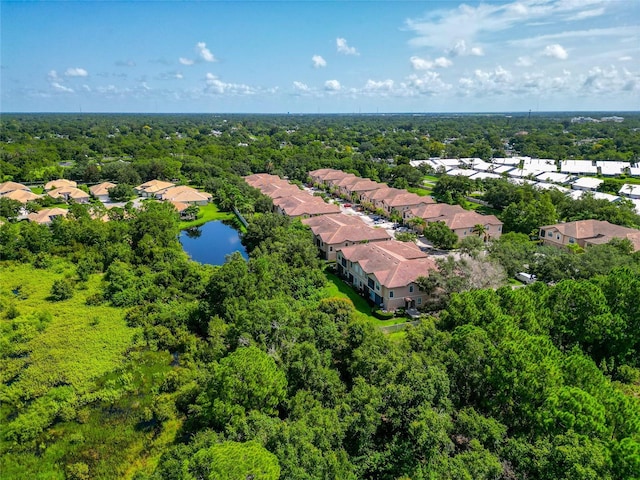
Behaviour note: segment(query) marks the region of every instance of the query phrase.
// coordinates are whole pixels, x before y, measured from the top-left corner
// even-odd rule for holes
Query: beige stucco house
[[[544,226],[540,227],[539,237],[545,245],[567,248],[570,245],[576,244],[583,248],[593,245],[609,243],[613,238],[628,239],[633,243],[634,252],[640,250],[640,230],[635,229],[612,224],[606,221],[594,220],[583,220]]]
[[[340,214],[329,214],[308,218],[302,220],[302,223],[310,227],[314,235],[314,240],[315,244],[321,253],[323,259],[331,261],[335,261],[337,252],[340,248],[358,244],[390,240],[391,236],[384,229],[378,228],[372,228],[366,225],[359,217]]]
[[[412,243],[407,243],[391,240],[386,242],[377,242],[362,244],[341,248],[337,254],[337,265],[339,274],[358,291],[376,305],[390,311],[400,308],[420,308],[427,300],[426,292],[421,292],[416,281],[420,276],[428,276],[430,272],[436,270],[437,266],[434,260],[428,256]]]

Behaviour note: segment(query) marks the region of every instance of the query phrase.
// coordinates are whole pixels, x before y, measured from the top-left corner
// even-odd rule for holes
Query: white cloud
[[[504,95],[512,93],[514,78],[511,72],[498,65],[494,70],[488,70],[476,69],[472,77],[462,77],[459,81],[460,93],[467,95],[475,94],[478,95]]]
[[[201,58],[205,61],[208,62],[213,62],[217,61],[215,57],[207,47],[205,42],[198,42],[196,45],[196,50]]]
[[[70,93],[74,93],[74,89],[65,86],[57,82],[52,82],[51,85],[55,90],[59,92]]]
[[[183,79],[184,77],[182,73],[178,72],[177,72],[173,75],[175,79]]]
[[[294,88],[296,91],[306,93],[311,91],[310,87],[306,84],[302,82],[296,81],[294,81],[293,84]]]
[[[522,56],[518,58],[516,62],[516,66],[527,67],[531,67],[534,63],[534,62],[532,58],[527,56]]]
[[[92,91],[90,86],[89,85],[83,84],[82,87],[85,91],[90,92]]]
[[[47,75],[49,80],[52,81],[57,81],[59,78],[56,70],[50,70]]]
[[[362,93],[371,95],[378,94],[384,96],[391,94],[394,90],[394,81],[390,79],[379,81],[368,79],[365,85],[362,90]]]
[[[589,70],[587,74],[580,77],[581,90],[585,93],[590,94],[614,94],[621,91],[628,92],[640,91],[640,73],[633,73],[625,69],[621,72],[612,66],[608,69],[599,67],[595,67]]]
[[[591,39],[599,37],[624,37],[637,35],[637,29],[633,27],[621,26],[620,27],[565,31],[560,33],[548,34],[522,39],[508,41],[509,45],[531,47],[540,47],[554,40],[586,38]]]
[[[434,66],[441,68],[447,68],[454,64],[453,63],[450,59],[449,59],[445,57],[439,57],[434,60]]]
[[[330,92],[335,92],[340,90],[341,89],[341,85],[339,81],[334,79],[332,80],[327,80],[324,85],[325,90],[329,91]]]
[[[194,61],[190,59],[182,57],[181,58],[180,56],[179,61],[182,65],[190,66],[194,64]]]
[[[482,48],[477,46],[473,47],[468,46],[465,40],[459,39],[454,43],[452,47],[448,48],[446,51],[449,55],[453,57],[460,56],[483,56],[484,52]]]
[[[313,55],[312,57],[313,67],[316,68],[321,68],[326,67],[327,63],[325,59],[321,56],[319,55]]]
[[[412,56],[409,60],[414,70],[428,70],[432,68],[433,68],[433,62],[430,61],[417,56]]]
[[[124,60],[119,60],[115,62],[116,67],[117,66],[124,67],[134,67],[137,65],[136,64],[133,60],[129,60],[123,61]]]
[[[630,56],[623,56],[618,58],[619,61],[624,61],[622,62],[631,61],[632,59],[632,57]]]
[[[206,87],[204,92],[219,95],[252,95],[258,92],[258,90],[248,85],[243,84],[229,83],[223,82],[216,76],[210,73],[207,73],[205,79]]]
[[[70,77],[84,77],[88,76],[88,72],[85,69],[77,67],[73,68],[69,67],[65,72],[65,76]]]
[[[443,93],[451,89],[451,85],[446,83],[442,80],[437,72],[428,71],[421,75],[413,74],[407,77],[400,85],[400,89],[398,94],[405,96],[413,96],[424,95],[431,96]]]
[[[359,54],[356,48],[348,46],[347,40],[344,38],[338,37],[336,40],[337,52],[342,54],[349,55],[359,55]]]
[[[496,32],[523,27],[535,23],[560,22],[572,19],[588,18],[601,14],[600,10],[611,8],[616,3],[605,0],[518,0],[508,3],[481,3],[474,5],[461,4],[454,8],[445,8],[434,10],[423,18],[409,19],[405,22],[405,28],[416,35],[408,42],[414,47],[432,47],[456,51],[456,44],[462,40],[468,45],[474,45],[485,35],[489,39],[495,36]],[[480,47],[470,47],[466,50],[471,54],[478,55],[480,50],[470,53]]]
[[[602,15],[606,12],[604,8],[596,8],[598,9],[585,10],[577,13],[577,14],[570,17],[567,19],[573,21],[596,17]]]
[[[449,67],[454,64],[451,60],[445,57],[439,57],[433,61],[429,60],[416,56],[412,56],[409,60],[414,70],[422,71],[423,70],[429,70],[433,68],[445,68]]]
[[[568,52],[559,44],[554,44],[550,45],[547,45],[542,53],[545,56],[552,57],[561,60],[566,60],[568,57]]]

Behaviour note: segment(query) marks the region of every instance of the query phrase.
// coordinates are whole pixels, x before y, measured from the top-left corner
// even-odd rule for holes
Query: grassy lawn
[[[412,193],[414,193],[420,196],[427,196],[431,195],[432,191],[431,189],[420,188],[414,187],[410,187],[406,190]]]
[[[233,219],[236,216],[231,212],[221,212],[215,203],[210,203],[205,206],[201,206],[199,212],[197,219],[190,221],[180,221],[180,230],[200,226],[210,221],[218,220],[220,221]]]
[[[485,206],[471,202],[467,202],[468,208],[475,211],[478,213],[485,215],[498,215],[501,213],[499,210],[486,206]]]
[[[431,175],[427,175],[423,177],[425,183],[431,183],[435,184],[438,180],[438,177]]]
[[[358,316],[372,323],[377,326],[384,326],[404,323],[409,319],[402,317],[395,318],[388,320],[380,320],[371,314],[371,308],[367,301],[359,295],[348,285],[334,274],[325,271],[328,284],[321,293],[323,298],[337,297],[350,299],[354,305]]]

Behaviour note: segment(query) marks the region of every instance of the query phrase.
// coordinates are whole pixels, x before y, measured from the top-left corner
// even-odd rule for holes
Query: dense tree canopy
[[[243,238],[250,259],[234,254],[221,266],[192,263],[179,246],[177,213],[168,205],[149,201],[140,209],[113,209],[108,223],[92,219],[93,206],[71,205],[68,217],[55,220],[51,226],[9,220],[0,225],[0,469],[7,478],[82,478],[191,479],[195,478],[332,479],[630,479],[640,472],[640,259],[625,240],[592,247],[580,253],[539,248],[529,236],[541,223],[579,218],[585,212],[626,225],[640,224],[627,204],[611,207],[586,196],[577,206],[554,192],[543,193],[498,180],[469,184],[464,179],[438,182],[443,194],[464,196],[484,189],[485,200],[499,211],[511,231],[489,245],[486,257],[467,241],[460,260],[442,259],[438,271],[420,280],[421,288],[433,295],[435,314],[396,334],[385,334],[348,300],[331,289],[309,232],[301,223],[268,213],[270,202],[239,178],[252,172],[273,172],[303,182],[310,169],[332,166],[398,185],[415,185],[422,179],[406,160],[439,154],[484,157],[504,153],[505,142],[523,154],[630,159],[640,153],[636,116],[622,124],[573,124],[566,118],[377,117],[127,116],[9,116],[1,120],[0,176],[35,183],[64,174],[89,181],[110,180],[131,185],[154,178],[182,181],[209,189],[220,208],[238,207],[250,221]],[[499,277],[502,269],[510,275],[526,269],[545,281],[514,289],[485,283]]]

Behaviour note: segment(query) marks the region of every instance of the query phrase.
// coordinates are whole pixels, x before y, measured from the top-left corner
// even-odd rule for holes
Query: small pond
[[[248,258],[247,253],[244,247],[241,243],[238,231],[220,221],[211,221],[201,226],[181,231],[179,238],[180,242],[184,250],[193,260],[204,264],[221,265],[225,262],[225,256],[237,251],[241,253],[244,258]]]

